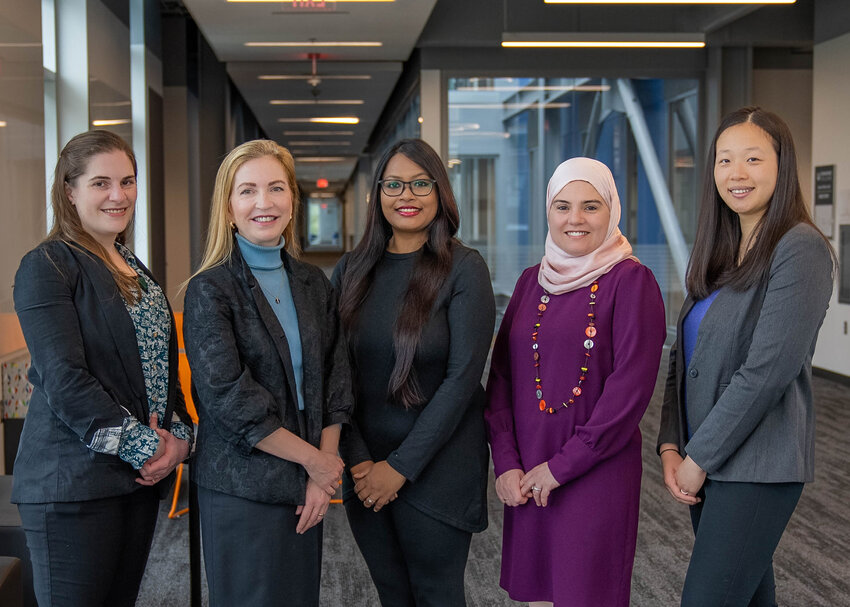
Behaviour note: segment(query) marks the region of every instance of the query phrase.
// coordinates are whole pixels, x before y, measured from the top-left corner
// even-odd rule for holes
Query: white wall
[[[850,33],[814,46],[813,81],[812,166],[835,164],[836,168],[835,184],[836,236],[840,224],[850,224],[850,138],[850,80],[847,76],[847,67],[850,62]],[[820,336],[814,359],[815,366],[844,375],[850,376],[850,336],[847,331],[850,324],[850,305],[837,303],[838,284],[836,280],[835,291]],[[837,238],[832,243],[837,248]]]

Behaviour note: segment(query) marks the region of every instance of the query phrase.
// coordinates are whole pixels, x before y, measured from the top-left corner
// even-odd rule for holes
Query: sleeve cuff
[[[279,421],[275,418],[270,416],[252,428],[244,435],[243,440],[239,441],[239,446],[242,450],[244,454],[248,455],[255,448],[256,444],[277,430],[282,427]]]
[[[142,424],[134,418],[126,418],[122,429],[119,447],[117,454],[119,458],[128,463],[136,470],[140,469],[156,451],[160,441],[159,437],[153,429]]]

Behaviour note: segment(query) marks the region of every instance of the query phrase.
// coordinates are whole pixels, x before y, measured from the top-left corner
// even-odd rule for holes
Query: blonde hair
[[[51,204],[54,220],[53,226],[46,238],[47,241],[60,241],[80,247],[94,255],[104,263],[111,274],[122,297],[130,303],[138,303],[141,295],[135,275],[129,275],[122,272],[112,260],[104,247],[90,234],[84,229],[77,210],[68,196],[66,187],[75,187],[76,180],[87,171],[90,160],[96,155],[118,151],[125,153],[131,163],[134,177],[137,177],[137,166],[133,150],[127,142],[114,133],[103,130],[91,130],[77,135],[70,139],[60,153],[54,172],[54,177],[51,189]],[[124,244],[128,233],[132,231],[133,219],[116,238],[117,242]]]
[[[287,177],[292,194],[292,217],[283,232],[287,252],[297,259],[300,255],[300,248],[295,231],[297,223],[300,196],[295,176],[294,159],[287,149],[270,140],[253,140],[244,143],[233,149],[222,162],[218,170],[211,202],[210,217],[205,250],[199,269],[194,273],[193,277],[226,261],[233,253],[233,229],[230,219],[230,199],[236,172],[248,161],[271,156],[280,163]]]

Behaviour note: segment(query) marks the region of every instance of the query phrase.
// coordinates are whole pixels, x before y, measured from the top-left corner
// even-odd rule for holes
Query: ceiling
[[[331,181],[330,190],[342,190],[372,133],[407,61],[416,47],[420,49],[423,63],[433,56],[443,69],[480,57],[493,69],[565,65],[564,59],[582,57],[576,54],[526,54],[526,50],[503,49],[499,46],[505,32],[557,33],[562,32],[682,32],[702,34],[709,46],[797,46],[810,44],[813,0],[799,0],[793,5],[763,7],[757,4],[734,5],[646,6],[616,4],[554,5],[537,0],[340,0],[333,1],[181,0],[254,113],[267,135],[291,149],[296,159],[296,172],[304,184],[322,177]],[[320,124],[307,121],[316,118],[357,118],[358,124]],[[325,46],[328,42],[368,44],[364,46]],[[267,46],[271,43],[283,43],[289,46]],[[620,54],[619,64],[628,64]]]
[[[248,103],[267,135],[290,149],[296,159],[296,172],[303,182],[312,182],[321,177],[329,180],[331,189],[342,187],[351,174],[402,71],[402,65],[410,56],[437,0],[397,0],[389,2],[233,2],[222,0],[182,0],[220,61],[226,62],[229,75]],[[358,118],[358,124],[312,123],[307,121],[316,118]],[[318,46],[326,42],[373,43],[369,46]],[[254,43],[288,43],[296,46],[250,46]],[[317,5],[300,9],[292,5]]]

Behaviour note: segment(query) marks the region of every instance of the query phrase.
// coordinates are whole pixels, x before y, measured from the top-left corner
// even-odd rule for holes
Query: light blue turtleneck
[[[302,346],[296,308],[295,307],[287,274],[283,266],[281,251],[285,244],[283,237],[277,246],[260,246],[249,241],[237,233],[236,238],[243,257],[259,283],[286,336],[296,383],[297,405],[299,410],[304,410],[303,381],[303,367]]]

